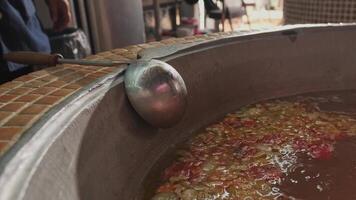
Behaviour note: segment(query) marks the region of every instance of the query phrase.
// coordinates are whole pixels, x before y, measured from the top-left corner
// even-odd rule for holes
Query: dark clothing
[[[39,21],[36,15],[36,11],[32,0],[0,0],[0,11],[1,15],[0,22],[0,54],[2,54],[13,51],[23,51],[50,52],[50,46],[48,38],[43,32]],[[17,76],[30,71],[30,69],[26,66],[1,60],[0,65],[0,82],[11,80]]]

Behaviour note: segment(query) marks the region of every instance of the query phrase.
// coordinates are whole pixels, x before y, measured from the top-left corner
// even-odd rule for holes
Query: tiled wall
[[[285,0],[284,5],[284,16],[286,24],[294,24],[317,23],[338,23],[342,22],[345,23],[356,22],[356,0]]]

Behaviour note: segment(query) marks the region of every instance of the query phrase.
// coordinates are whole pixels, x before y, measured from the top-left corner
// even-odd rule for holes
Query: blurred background
[[[99,0],[70,0],[71,11],[73,16],[69,28],[59,33],[51,30],[52,26],[47,7],[44,0],[34,0],[38,15],[51,41],[52,51],[64,54],[65,57],[82,58],[90,54],[130,45],[153,41],[157,41],[167,38],[189,36],[221,31],[238,31],[272,27],[287,24],[314,23],[329,23],[354,22],[356,18],[356,1],[352,0]]]

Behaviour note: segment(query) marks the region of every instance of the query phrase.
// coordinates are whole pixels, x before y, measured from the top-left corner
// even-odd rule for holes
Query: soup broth
[[[221,120],[205,128],[175,151],[174,161],[159,174],[159,183],[150,198],[154,200],[198,200],[229,199],[233,200],[282,199],[356,199],[356,180],[356,155],[356,121],[354,117],[356,106],[356,92],[352,91],[345,92],[310,94],[301,96],[267,101],[247,106],[228,114]]]

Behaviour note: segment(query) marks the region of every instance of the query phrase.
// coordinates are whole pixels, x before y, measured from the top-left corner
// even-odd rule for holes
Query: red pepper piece
[[[256,125],[256,122],[255,121],[251,119],[246,119],[248,120],[243,120],[242,122],[243,126],[248,127],[252,127]]]
[[[163,174],[163,178],[164,180],[168,180],[169,178],[173,176],[177,176],[183,174],[182,172],[184,168],[185,168],[187,164],[185,163],[175,162],[177,163],[175,163],[166,169]]]
[[[243,125],[239,119],[235,119],[235,120],[227,122],[229,126],[230,126],[236,129],[237,128],[239,128],[243,126]]]
[[[319,145],[314,145],[311,147],[311,151],[310,153],[313,158],[323,160],[327,160],[331,158],[332,156],[333,146],[329,144],[323,144]]]
[[[162,185],[157,189],[157,193],[168,192],[174,192],[175,188],[175,185],[173,185],[168,183],[163,185]]]
[[[294,138],[294,147],[296,150],[300,150],[307,149],[308,147],[308,145],[307,141],[303,140],[305,139],[300,138],[296,138],[295,140]]]

